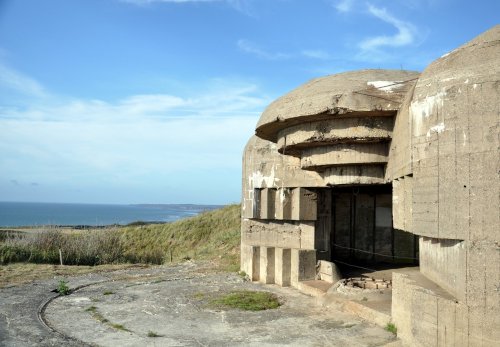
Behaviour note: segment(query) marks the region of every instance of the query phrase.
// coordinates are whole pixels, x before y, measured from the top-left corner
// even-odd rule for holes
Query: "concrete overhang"
[[[408,90],[419,76],[419,72],[400,70],[376,70],[372,69],[347,72],[314,79],[272,102],[263,113],[257,124],[256,135],[262,138],[277,143],[277,135],[279,131],[292,126],[306,122],[329,120],[333,118],[383,116],[394,116],[398,110],[401,103]]]

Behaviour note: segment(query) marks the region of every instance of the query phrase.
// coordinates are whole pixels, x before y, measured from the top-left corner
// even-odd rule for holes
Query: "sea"
[[[159,223],[170,222],[187,217],[194,216],[202,212],[222,207],[218,205],[172,204],[99,204],[57,203],[4,202],[0,202],[0,226],[4,227],[35,226],[44,226],[48,225],[59,226],[90,226],[125,225],[134,222],[155,222]]]

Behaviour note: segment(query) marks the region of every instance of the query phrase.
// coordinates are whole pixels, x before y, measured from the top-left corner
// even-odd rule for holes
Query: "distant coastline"
[[[78,228],[93,227],[100,227],[112,225],[124,225],[136,222],[161,223],[171,222],[183,218],[196,215],[202,212],[220,208],[220,205],[176,204],[104,204],[72,203],[12,202],[0,202],[0,227],[36,227],[48,225],[53,226],[61,226]]]

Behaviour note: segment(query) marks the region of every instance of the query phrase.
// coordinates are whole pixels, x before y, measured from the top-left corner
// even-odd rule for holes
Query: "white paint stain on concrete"
[[[423,123],[425,118],[428,118],[435,109],[442,107],[444,97],[446,96],[446,92],[443,90],[434,95],[426,96],[425,98],[418,100],[412,102],[410,106],[410,111],[411,117],[413,121],[413,128],[414,136],[418,136],[425,133],[425,129],[423,129]]]
[[[277,183],[279,182],[279,178],[277,178],[275,174],[275,170],[274,165],[271,169],[271,172],[268,176],[264,175],[259,171],[253,172],[251,176],[249,176],[249,186],[253,188],[265,188],[278,187]]]
[[[367,86],[372,86],[378,89],[388,93],[392,93],[394,89],[400,88],[401,86],[402,81],[371,81],[367,82]]]
[[[438,134],[444,131],[445,130],[445,126],[443,122],[440,123],[434,126],[429,129],[426,135],[428,137],[430,137],[432,133],[436,133]]]

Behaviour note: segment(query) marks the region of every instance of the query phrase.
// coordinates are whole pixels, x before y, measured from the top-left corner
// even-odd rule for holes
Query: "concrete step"
[[[381,327],[385,328],[390,321],[391,323],[391,315],[387,313],[373,308],[358,302],[354,301],[346,301],[343,306],[344,311],[354,314],[361,318],[376,324]]]
[[[298,289],[302,292],[309,295],[316,297],[322,296],[325,295],[333,284],[325,281],[319,280],[311,280],[307,281],[300,281],[298,284]]]

